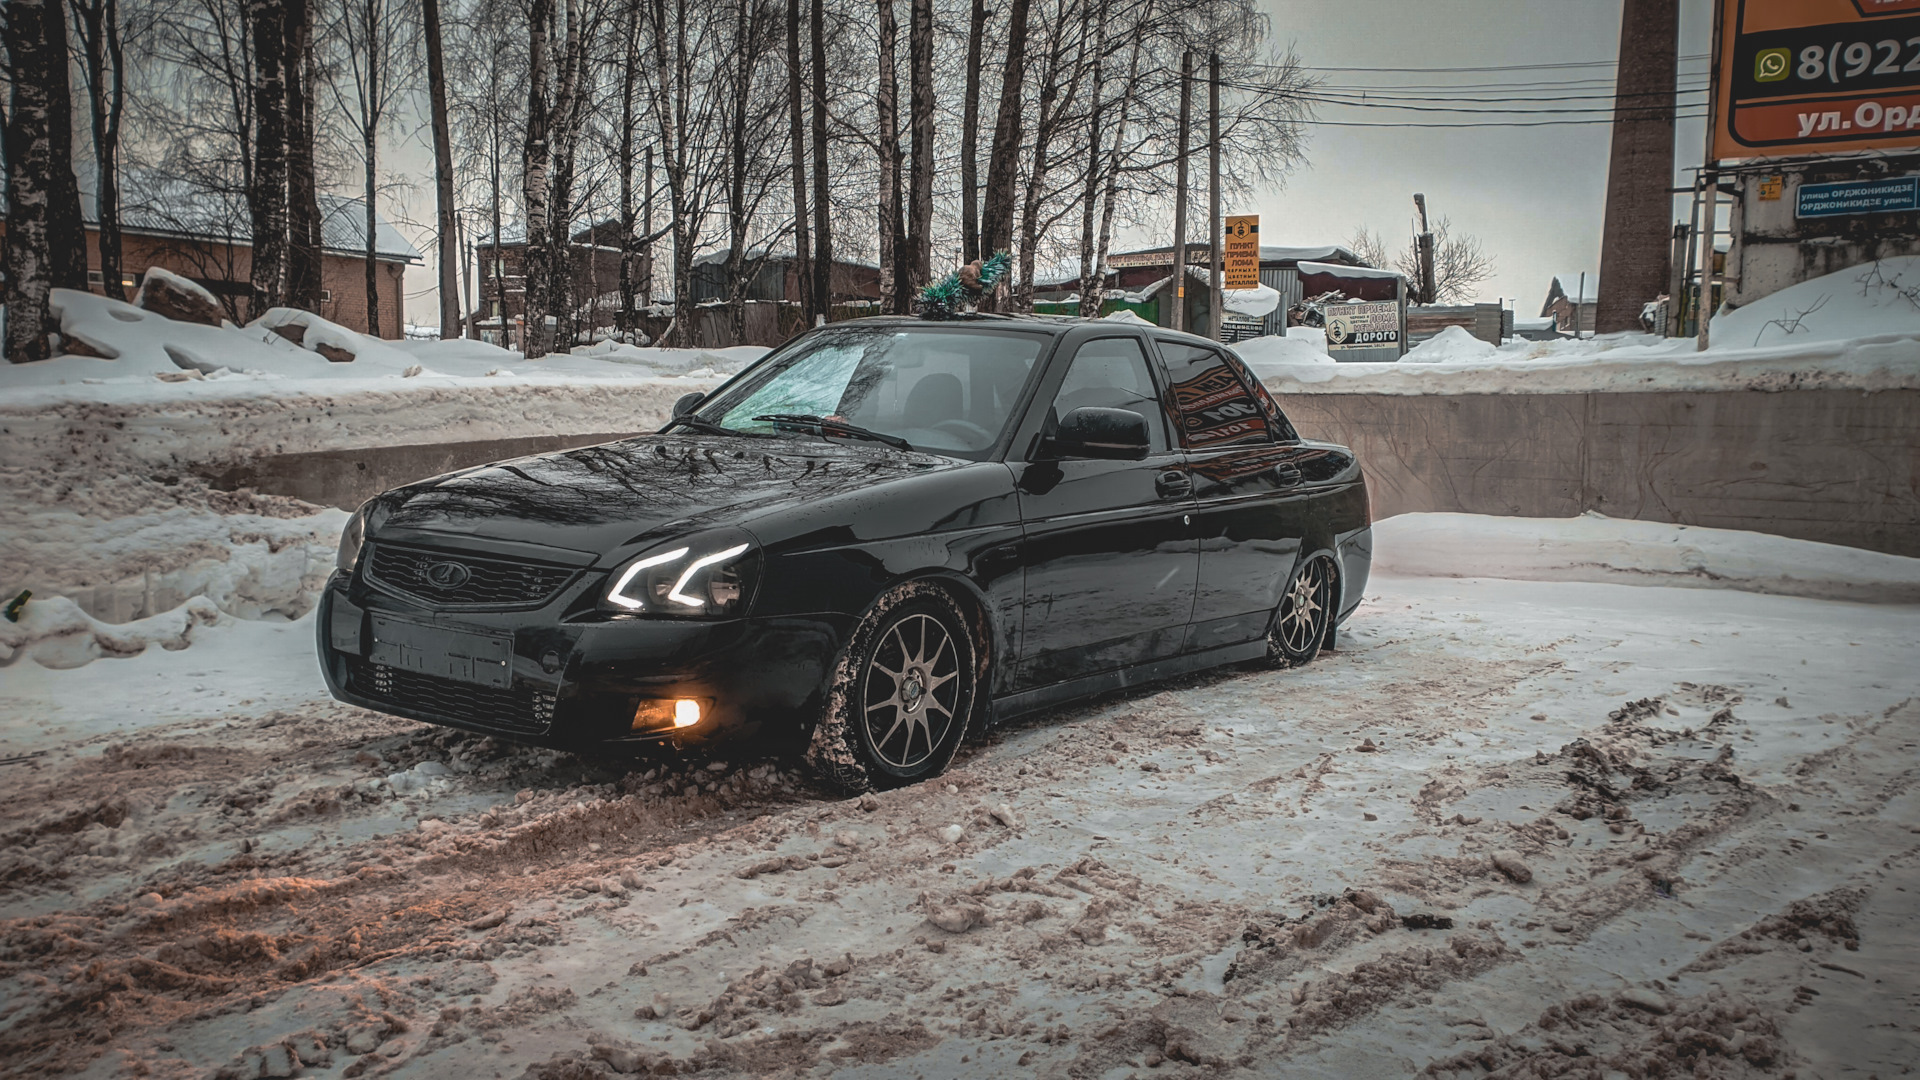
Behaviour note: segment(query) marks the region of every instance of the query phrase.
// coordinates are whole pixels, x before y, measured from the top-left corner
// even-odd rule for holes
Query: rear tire
[[[1268,633],[1268,659],[1271,665],[1280,668],[1297,667],[1313,661],[1328,637],[1337,597],[1337,572],[1331,560],[1324,556],[1316,556],[1299,563],[1283,595]]]
[[[965,736],[973,714],[980,677],[975,644],[959,604],[945,589],[923,582],[907,582],[882,595],[853,634],[837,662],[826,703],[805,755],[810,766],[830,785],[850,793],[914,783],[944,772]]]

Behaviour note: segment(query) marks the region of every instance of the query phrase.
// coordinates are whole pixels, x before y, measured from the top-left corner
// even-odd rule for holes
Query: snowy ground
[[[302,622],[269,628],[227,620],[200,628],[188,647],[53,671],[25,661],[0,672],[0,1053],[18,1075],[285,1075],[297,1055],[304,1075],[583,1077],[612,1072],[850,1076],[1662,1076],[1897,1076],[1920,1060],[1920,679],[1911,666],[1920,606],[1574,580],[1567,566],[1654,567],[1640,580],[1693,584],[1735,564],[1764,589],[1769,545],[1734,534],[1652,537],[1634,523],[1537,523],[1525,581],[1382,574],[1333,653],[1298,671],[1228,670],[1041,716],[986,735],[939,782],[859,800],[828,799],[785,763],[752,759],[593,761],[425,728],[325,701]],[[1498,570],[1481,536],[1520,546],[1524,523],[1396,518],[1382,524],[1382,567],[1394,571],[1396,541],[1459,539],[1456,572]]]

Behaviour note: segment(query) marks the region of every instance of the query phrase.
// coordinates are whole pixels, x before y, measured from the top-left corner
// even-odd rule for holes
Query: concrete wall
[[[1344,443],[1356,450],[1366,470],[1376,519],[1406,512],[1449,511],[1519,516],[1567,517],[1592,509],[1610,516],[1764,532],[1920,557],[1920,390],[1889,391],[1677,392],[1469,395],[1293,394],[1281,400],[1302,434]]]
[[[249,488],[261,493],[295,497],[314,504],[352,510],[375,494],[413,481],[490,462],[608,442],[638,433],[622,433],[538,436],[446,443],[435,443],[319,451],[268,456],[208,478],[222,491]]]
[[[1376,519],[1406,512],[1451,511],[1510,516],[1570,517],[1591,509],[1617,517],[1756,531],[1920,557],[1920,391],[1779,391],[1419,395],[1312,393],[1283,394],[1283,406],[1302,433],[1355,448],[1366,470]],[[609,441],[623,435],[608,433],[321,451],[264,457],[214,478],[221,488],[245,487],[349,510],[379,491],[423,477],[505,458]]]

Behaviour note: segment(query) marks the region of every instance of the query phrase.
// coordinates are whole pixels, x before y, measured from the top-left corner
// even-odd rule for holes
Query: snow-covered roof
[[[146,169],[127,169],[120,175],[121,226],[124,231],[251,245],[251,219],[243,192],[218,190],[192,180]],[[317,197],[322,219],[322,247],[345,255],[365,252],[365,204],[360,200],[321,192]],[[416,262],[422,254],[376,210],[375,221],[376,252],[380,258]],[[83,219],[87,225],[98,225],[95,175],[90,166],[78,169]],[[0,212],[4,212],[7,198],[0,192]]]
[[[1360,260],[1350,249],[1337,245],[1314,247],[1264,246],[1259,247],[1261,261],[1304,261],[1308,262],[1339,261],[1357,264]]]
[[[1312,261],[1301,261],[1296,270],[1301,274],[1331,274],[1344,277],[1357,278],[1367,278],[1400,279],[1404,276],[1396,271]]]

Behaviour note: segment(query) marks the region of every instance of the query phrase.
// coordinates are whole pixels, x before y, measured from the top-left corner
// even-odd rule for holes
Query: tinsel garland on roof
[[[925,287],[918,298],[919,316],[929,319],[948,319],[971,310],[974,304],[1008,274],[1011,267],[1011,258],[1009,252],[1001,251],[984,260],[976,260],[961,267],[941,280]]]

